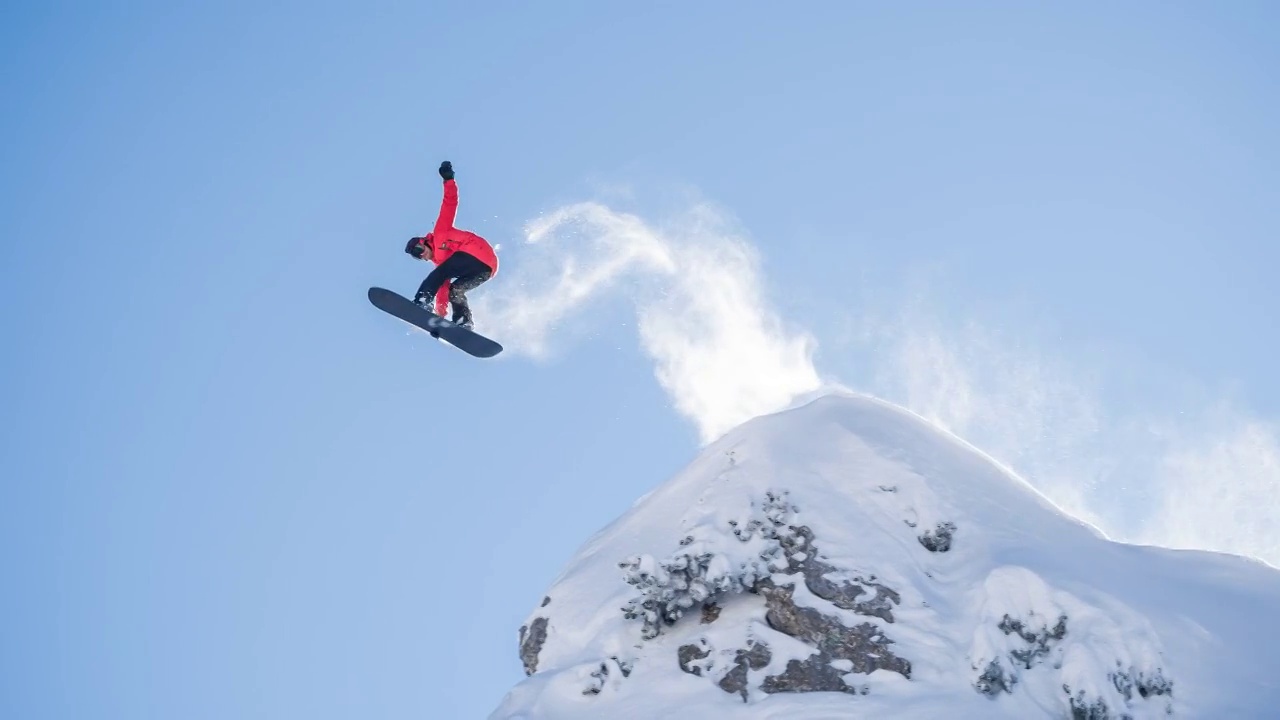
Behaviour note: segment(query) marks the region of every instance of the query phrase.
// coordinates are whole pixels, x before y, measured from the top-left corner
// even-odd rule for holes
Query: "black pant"
[[[469,306],[464,294],[487,281],[492,275],[492,270],[478,258],[465,252],[458,251],[451,255],[425,278],[419,288],[415,299],[421,301],[425,299],[429,304],[434,302],[434,296],[444,282],[451,279],[449,299],[453,307],[452,320],[456,323],[462,321],[470,322],[472,318]]]

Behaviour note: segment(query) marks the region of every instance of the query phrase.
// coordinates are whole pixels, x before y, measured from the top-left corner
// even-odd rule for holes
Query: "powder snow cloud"
[[[837,306],[854,339],[854,357],[837,360],[841,378],[821,378],[812,360],[817,343],[807,330],[787,326],[770,307],[754,246],[731,228],[730,216],[704,203],[658,224],[592,201],[562,207],[526,224],[517,274],[476,300],[510,353],[542,359],[574,337],[592,334],[606,308],[624,307],[636,317],[640,346],[655,362],[655,375],[679,412],[693,421],[704,443],[752,417],[782,409],[803,396],[838,384],[895,402],[964,438],[1023,477],[1065,509],[1119,540],[1231,552],[1256,557],[1280,567],[1280,472],[1280,428],[1183,379],[1161,379],[1147,396],[1178,398],[1161,407],[1120,396],[1132,377],[1159,377],[1159,368],[1099,365],[1050,342],[1035,343],[1034,321],[1014,322],[956,310],[954,293],[930,302],[930,292],[910,289],[912,300],[842,298]]]
[[[817,389],[821,384],[812,359],[816,343],[806,332],[786,327],[770,309],[762,288],[759,260],[752,245],[730,229],[727,216],[707,204],[699,204],[660,227],[593,201],[565,206],[526,224],[520,276],[545,279],[536,285],[510,283],[483,299],[483,310],[511,352],[537,358],[550,356],[549,333],[559,331],[593,304],[623,297],[636,314],[641,347],[655,362],[655,376],[678,410],[695,423],[703,442],[709,442],[747,419],[783,408],[798,395]]]
[[[1200,388],[1194,380],[1163,375],[1160,369],[1140,360],[1088,360],[1079,351],[1072,357],[1054,343],[1038,343],[1030,322],[987,322],[943,310],[944,302],[928,300],[927,293],[897,307],[862,308],[854,345],[860,346],[857,389],[896,402],[964,438],[1024,478],[1066,510],[1120,541],[1220,551],[1256,557],[1280,568],[1280,467],[1280,427],[1257,417],[1219,393]],[[1141,377],[1152,386],[1135,395],[1132,379]]]

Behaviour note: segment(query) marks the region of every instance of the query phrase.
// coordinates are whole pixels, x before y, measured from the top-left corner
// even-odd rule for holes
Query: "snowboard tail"
[[[412,300],[390,290],[378,287],[371,287],[368,291],[368,298],[375,307],[401,320],[417,327],[475,357],[486,358],[495,356],[503,350],[503,346],[495,341],[466,328],[462,327],[415,304]]]

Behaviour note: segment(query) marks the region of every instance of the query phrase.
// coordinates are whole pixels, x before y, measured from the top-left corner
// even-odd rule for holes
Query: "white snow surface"
[[[1105,718],[1280,718],[1280,571],[1260,562],[1226,554],[1120,544],[1065,514],[1032,488],[969,445],[899,407],[851,393],[831,392],[789,410],[748,421],[706,448],[687,468],[646,496],[585,544],[527,618],[527,628],[543,617],[547,633],[534,672],[509,692],[489,720],[575,720],[581,718],[1072,718],[1072,697],[1080,707],[1106,707]],[[770,627],[760,593],[714,589],[715,581],[743,577],[744,565],[777,584],[793,583],[795,604],[816,609],[848,626],[871,623],[890,641],[889,652],[910,663],[909,677],[894,671],[852,672],[849,660],[832,661],[849,689],[844,692],[764,692],[761,680],[783,673],[789,661],[814,657],[816,648]],[[764,532],[735,536],[755,518],[766,528],[808,527],[815,541],[804,549],[835,569],[830,580],[869,579],[897,593],[891,621],[836,607],[799,583]],[[692,603],[685,615],[647,640],[642,619],[626,619],[623,609],[642,593],[627,581],[626,561],[669,583],[658,563],[686,554],[707,557],[706,588],[686,588]],[[766,666],[748,670],[748,695],[727,692],[716,684],[749,642],[765,643],[772,653]],[[956,527],[948,551],[929,551],[919,537],[947,522]],[[1009,678],[1010,690],[989,695],[977,690],[980,677],[994,666]],[[677,651],[688,644],[699,648],[699,676],[681,669]],[[1038,654],[1017,632],[1006,632],[1012,619],[1027,633],[1049,634]],[[1171,693],[1140,695],[1131,684],[1154,679],[1172,686]],[[718,618],[706,624],[699,607],[704,598],[721,608]],[[768,500],[769,493],[784,497],[793,513]]]

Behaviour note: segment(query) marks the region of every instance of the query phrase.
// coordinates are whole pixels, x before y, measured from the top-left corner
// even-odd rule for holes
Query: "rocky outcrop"
[[[814,656],[805,661],[790,660],[783,674],[766,677],[760,686],[763,691],[769,693],[794,692],[842,692],[857,695],[857,689],[847,684],[843,678],[844,670],[828,662],[821,660],[819,656]]]
[[[706,552],[691,556],[686,553],[660,565],[664,570],[677,572],[677,577],[665,576],[672,589],[667,593],[650,592],[648,610],[657,613],[665,608],[658,600],[675,601],[674,609],[662,622],[646,624],[647,632],[655,634],[679,618],[695,596],[700,598],[702,623],[711,624],[721,615],[721,604],[732,601],[732,593],[689,592],[692,587],[729,587],[764,599],[764,619],[771,630],[800,641],[814,650],[806,659],[790,658],[781,671],[758,678],[757,688],[766,693],[803,692],[860,692],[844,679],[849,673],[868,674],[880,669],[911,677],[911,662],[892,653],[892,643],[876,621],[849,625],[835,612],[825,612],[796,602],[798,584],[833,607],[893,624],[893,608],[901,602],[899,593],[874,578],[843,572],[823,557],[811,527],[789,523],[795,511],[782,494],[770,494],[762,505],[763,515],[743,523],[730,521],[735,537],[742,542],[763,538],[767,541],[761,555],[773,572],[767,576],[748,566],[742,575],[726,578],[708,575],[716,560],[716,553]],[[714,653],[706,636],[696,644],[681,645],[676,654],[681,670],[697,676],[708,676],[720,689],[749,699],[751,671],[765,670],[774,657],[766,638],[748,638],[745,647],[724,649]],[[687,536],[681,547],[694,546],[694,540]],[[629,566],[638,569],[646,562],[640,559]],[[631,617],[641,617],[633,603]],[[643,576],[642,582],[660,576]]]
[[[911,663],[894,655],[889,648],[892,643],[875,624],[867,622],[849,628],[839,618],[824,614],[812,608],[799,606],[795,603],[791,586],[763,588],[760,593],[766,597],[768,609],[766,618],[771,628],[802,641],[815,648],[816,654],[802,663],[793,660],[788,668],[788,673],[808,672],[814,678],[826,677],[832,662],[836,660],[848,661],[851,672],[868,674],[878,669],[890,670],[910,679]],[[813,679],[813,683],[831,685],[820,679]],[[843,681],[839,687],[825,687],[821,689],[843,689]]]
[[[522,626],[519,631],[519,653],[527,676],[537,671],[538,657],[547,637],[548,617],[536,617],[530,625]]]
[[[677,652],[679,666],[684,672],[698,676],[702,675],[704,669],[702,665],[694,662],[710,657],[710,650],[701,645],[688,644],[680,647]]]
[[[719,618],[721,609],[715,602],[709,602],[704,605],[702,609],[702,613],[701,624],[708,624],[712,623]]]
[[[1154,675],[1148,676],[1139,672],[1113,672],[1109,677],[1117,692],[1123,697],[1126,704],[1137,698],[1145,700],[1161,696],[1172,697],[1174,684],[1157,671]],[[1132,716],[1123,708],[1111,708],[1103,698],[1093,697],[1083,691],[1075,691],[1068,685],[1064,685],[1063,690],[1068,696],[1068,703],[1072,716],[1072,720],[1129,720]],[[1171,714],[1171,708],[1166,714]]]
[[[901,603],[899,594],[886,586],[874,582],[874,577],[866,579],[857,577],[839,582],[831,580],[828,576],[840,574],[838,569],[822,560],[814,543],[813,531],[807,526],[789,528],[791,532],[783,537],[781,541],[790,572],[802,575],[807,588],[817,596],[832,603],[837,607],[864,615],[878,617],[888,622],[893,623],[892,606]]]
[[[974,672],[973,689],[993,699],[1003,695],[1029,694],[1045,704],[1058,703],[1073,720],[1122,720],[1133,717],[1138,709],[1172,716],[1173,682],[1167,679],[1159,663],[1161,654],[1153,636],[1148,635],[1143,619],[1122,605],[1112,603],[1105,614],[1066,591],[1052,586],[1025,568],[1007,565],[992,572],[982,586],[986,597],[970,656]],[[1124,642],[1104,641],[1099,638],[1124,638]]]
[[[633,668],[631,662],[613,656],[601,662],[590,674],[591,679],[582,691],[582,695],[598,695],[610,680],[611,676],[624,678],[629,677]]]
[[[749,697],[748,670],[758,670],[767,666],[771,660],[772,656],[768,646],[762,643],[749,643],[749,648],[736,651],[732,669],[718,682],[719,687],[726,692],[739,694],[745,702]]]
[[[1229,579],[1238,570],[1241,588],[1258,576],[1219,557],[1190,559],[1186,578],[1174,553],[1110,545],[960,442],[872,402],[850,408],[818,404],[809,415],[779,416],[721,442],[592,536],[541,598],[534,595],[518,639],[526,674],[489,720],[712,717],[1011,717],[1110,720],[1177,716],[1184,708],[1210,707],[1207,692],[1255,693],[1238,705],[1252,712],[1271,696],[1267,666],[1234,668],[1232,649],[1209,642],[1175,642],[1179,658],[1166,658],[1164,634],[1194,631],[1227,642],[1270,641],[1275,633],[1247,633],[1211,613],[1214,592],[1240,590]],[[1232,611],[1276,606],[1280,578],[1256,592],[1238,593]],[[1188,615],[1151,613],[1164,602]],[[1240,656],[1271,658],[1275,652],[1251,652]],[[1183,603],[1187,586],[1198,595]]]
[[[647,555],[636,556],[618,563],[626,581],[640,592],[622,610],[626,620],[642,620],[641,637],[646,640],[656,638],[664,628],[675,624],[687,613],[717,598],[754,591],[757,583],[770,577],[774,571],[786,568],[789,562],[784,556],[784,536],[796,532],[787,522],[795,510],[786,497],[786,493],[768,492],[763,502],[745,522],[728,520],[729,534],[746,548],[752,548],[747,561],[736,560],[739,548],[724,548],[721,532],[705,538],[685,537],[679,543],[681,549],[662,561]],[[794,546],[800,540],[792,538],[788,542]]]
[[[1036,662],[1049,654],[1051,642],[1062,640],[1066,634],[1067,617],[1061,614],[1053,628],[1043,628],[1038,631],[1027,628],[1021,620],[1011,618],[1007,613],[996,627],[1007,635],[1018,635],[1028,646],[1011,650],[1010,655],[1027,669],[1031,668]]]
[[[920,543],[931,552],[946,552],[950,550],[954,533],[957,529],[955,524],[951,522],[938,523],[935,529],[927,531],[918,537]]]

